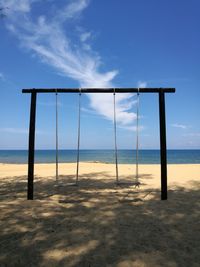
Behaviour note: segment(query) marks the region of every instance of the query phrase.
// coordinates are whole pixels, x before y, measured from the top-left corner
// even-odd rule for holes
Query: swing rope
[[[118,155],[117,151],[118,153],[117,144],[117,134],[116,119],[116,106],[115,91],[115,87],[114,89],[113,97],[114,109],[114,135],[115,143],[114,141],[115,145],[115,157],[116,173],[116,181],[117,185],[119,183],[118,172]]]
[[[56,91],[56,181],[58,181],[58,97],[57,88]]]
[[[77,161],[76,176],[76,185],[78,184],[79,174],[79,166],[80,150],[80,126],[81,120],[80,122],[81,108],[81,88],[79,88],[79,98],[78,113],[78,138],[77,153]]]
[[[138,87],[137,98],[137,109],[136,114],[137,118],[136,131],[136,186],[139,186],[140,182],[139,181],[139,94],[140,96],[139,90],[140,90]]]

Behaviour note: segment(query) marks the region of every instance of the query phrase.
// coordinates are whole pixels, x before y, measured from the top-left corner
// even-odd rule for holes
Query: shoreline
[[[104,164],[115,165],[115,163],[113,162],[94,161],[93,161],[79,161],[79,163],[85,164],[83,163],[100,164]],[[200,162],[194,163],[196,162],[190,163],[169,163],[171,162],[167,163],[168,167],[170,165],[200,165]],[[15,162],[17,163],[9,162],[0,162],[0,165],[27,165],[28,167],[28,163],[23,163]],[[33,164],[38,165],[52,165],[57,163],[55,162],[36,162]],[[145,165],[159,165],[162,163],[140,163],[138,164],[142,166]],[[62,162],[58,163],[58,165],[63,164],[77,164],[77,162],[75,161],[73,162]],[[136,165],[136,163],[118,163],[118,165]]]

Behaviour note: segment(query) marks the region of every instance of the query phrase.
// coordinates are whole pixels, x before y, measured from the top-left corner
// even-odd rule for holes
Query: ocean
[[[200,164],[200,150],[167,150],[167,159],[169,164]],[[114,150],[80,150],[80,161],[89,162],[94,162],[115,163],[115,157]],[[27,163],[28,159],[28,150],[0,150],[0,163],[15,163],[20,164]],[[160,150],[139,150],[139,164],[160,164]],[[55,163],[55,150],[36,150],[35,155],[35,163]],[[118,150],[118,162],[121,164],[131,164],[135,163],[136,154],[136,150]],[[76,162],[77,154],[77,150],[59,150],[59,163],[70,162]]]

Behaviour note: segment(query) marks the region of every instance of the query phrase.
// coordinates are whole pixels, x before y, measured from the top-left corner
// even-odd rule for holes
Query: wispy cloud
[[[0,74],[0,80],[4,81],[5,79],[5,77],[3,73],[1,71]]]
[[[187,133],[182,136],[191,137],[200,137],[200,132],[196,132],[194,133]]]
[[[102,116],[94,110],[89,108],[82,107],[81,110],[82,115],[80,116],[85,117],[89,117],[92,118],[90,117],[98,118]]]
[[[28,134],[29,132],[29,130],[24,128],[18,128],[6,127],[4,128],[0,128],[0,132],[12,134]],[[36,134],[46,134],[46,132],[42,131],[37,129],[36,132]]]
[[[87,51],[91,51],[92,50],[91,45],[90,43],[89,45],[89,42],[91,38],[92,35],[91,32],[88,32],[83,30],[79,28],[80,32],[81,32],[80,35],[80,40],[82,43],[82,48]]]
[[[6,8],[6,13],[8,13],[10,15],[16,14],[16,12],[26,13],[30,12],[31,6],[32,3],[37,1],[39,0],[1,0],[1,5]]]
[[[51,101],[47,102],[38,101],[38,104],[41,106],[51,107],[54,106],[55,107],[56,106],[56,102],[52,101],[51,103]],[[58,107],[62,107],[64,105],[60,102],[58,102],[57,105]]]
[[[9,128],[0,128],[0,132],[8,133],[15,134],[27,134],[28,133],[28,129],[17,128],[13,128],[7,127]]]
[[[144,126],[140,126],[139,125],[138,130],[136,126],[119,126],[118,128],[131,131],[137,131],[137,129],[140,133],[143,129],[144,131]]]
[[[75,0],[73,1],[62,8],[63,9],[59,11],[55,17],[57,21],[61,22],[65,22],[68,19],[75,19],[81,14],[84,9],[86,9],[89,4],[90,0]]]
[[[147,86],[147,82],[145,81],[138,81],[138,85],[137,83],[138,88],[146,88]]]
[[[173,127],[178,128],[185,129],[190,128],[188,127],[190,126],[181,124],[175,123],[170,125]]]
[[[86,42],[91,36],[91,32],[84,32],[80,35],[80,39],[82,42]]]
[[[81,87],[114,87],[113,80],[119,71],[115,70],[103,72],[100,69],[102,64],[102,60],[99,54],[92,50],[88,41],[91,37],[90,31],[83,30],[80,32],[76,31],[80,16],[89,4],[89,0],[79,0],[69,1],[65,6],[61,7],[56,11],[54,16],[47,16],[41,15],[37,18],[32,19],[31,12],[37,2],[43,2],[40,0],[3,0],[3,2],[9,9],[12,14],[8,19],[7,28],[20,39],[21,45],[38,56],[45,63],[53,67],[61,73],[77,81]],[[120,125],[131,126],[135,120],[136,114],[130,111],[135,103],[133,100],[133,94],[117,94],[116,99],[116,104],[117,120]],[[112,95],[104,94],[88,94],[91,108],[108,120],[113,120],[113,99]],[[146,82],[140,82],[140,87],[145,87]],[[79,36],[74,37],[75,32]]]

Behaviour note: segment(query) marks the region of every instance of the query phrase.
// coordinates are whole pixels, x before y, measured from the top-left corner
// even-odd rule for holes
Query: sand
[[[130,165],[119,165],[119,178],[121,183],[118,187],[115,182],[115,166],[111,164],[93,163],[80,163],[80,180],[78,186],[73,186],[76,164],[59,164],[59,181],[55,182],[55,164],[35,164],[35,201],[26,201],[27,171],[27,165],[0,164],[0,266],[80,266],[95,267],[114,266],[118,267],[143,266],[155,267],[160,266],[200,266],[200,165],[168,165],[168,201],[160,201],[160,165],[140,165],[140,187],[135,189],[134,182],[135,167]]]

